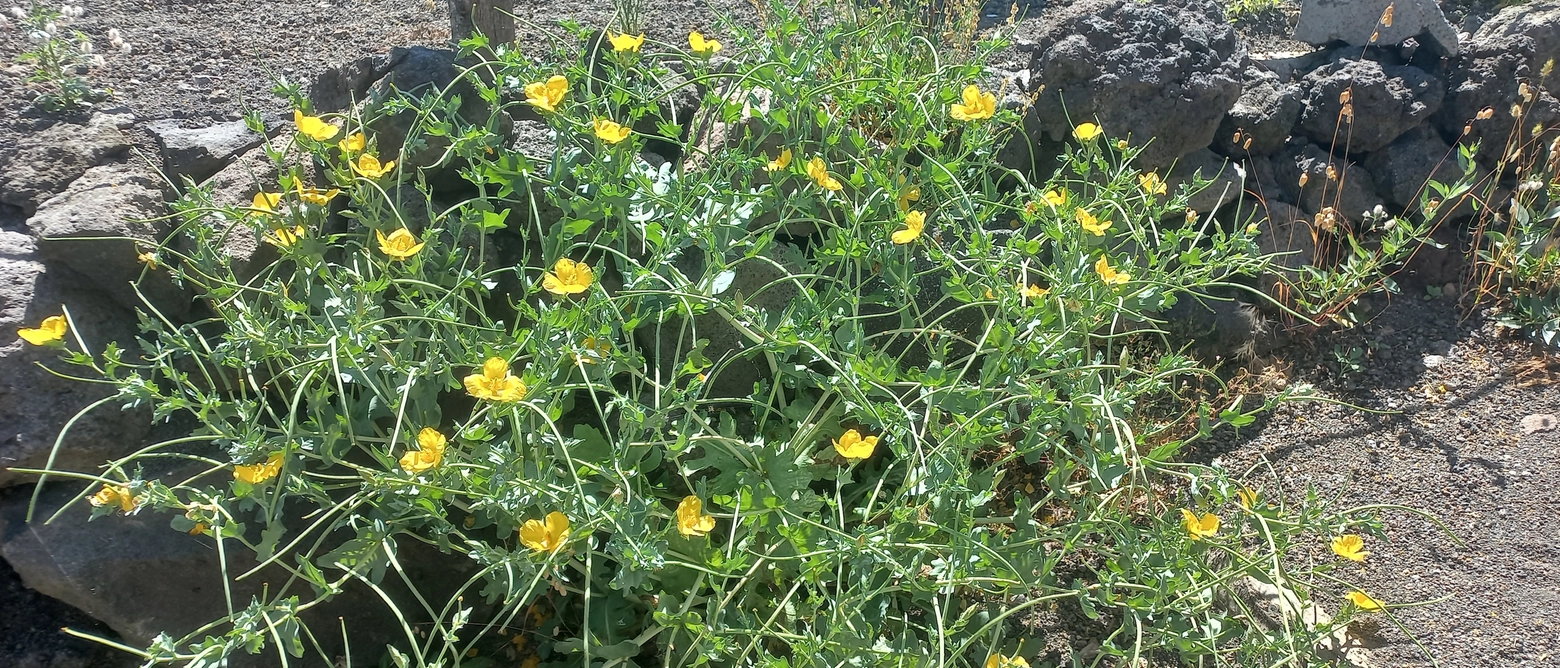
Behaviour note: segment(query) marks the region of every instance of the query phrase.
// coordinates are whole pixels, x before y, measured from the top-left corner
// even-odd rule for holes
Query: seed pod
[[[1232,138],[1232,143],[1240,143],[1242,136],[1242,131],[1237,131]]]
[[[1351,124],[1354,119],[1354,112],[1351,102],[1343,105],[1341,112],[1342,116]]]
[[[1394,3],[1387,6],[1380,18],[1380,24],[1384,27],[1391,27],[1393,20]]]
[[[1339,103],[1345,105],[1350,104],[1352,97],[1352,88],[1345,88],[1339,95]]]
[[[1476,116],[1476,120],[1487,120],[1492,118],[1495,112],[1494,107],[1487,106],[1479,111]]]
[[[1470,120],[1465,126],[1461,134],[1465,136],[1471,133],[1472,127],[1472,123]]]
[[[1309,173],[1302,173],[1299,178],[1298,184],[1302,189],[1306,185],[1309,179]]]
[[[1519,85],[1519,94],[1523,99],[1524,102],[1531,103],[1533,99],[1533,94],[1528,82],[1521,82]]]
[[[1331,164],[1329,164],[1326,169],[1327,180],[1333,181],[1337,180],[1338,176],[1338,172],[1335,166]]]
[[[1243,145],[1243,150],[1250,150],[1253,140],[1251,137],[1247,137]]]

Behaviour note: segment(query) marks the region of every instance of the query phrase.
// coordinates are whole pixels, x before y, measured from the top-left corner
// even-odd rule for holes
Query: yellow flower
[[[365,134],[361,133],[354,133],[338,142],[337,147],[344,153],[355,153],[363,151],[367,145],[367,139]]]
[[[89,503],[95,507],[100,507],[118,504],[123,513],[129,513],[136,509],[138,504],[128,487],[104,484],[101,490],[89,498]]]
[[[526,546],[537,552],[554,553],[564,545],[570,528],[570,521],[562,512],[554,511],[545,516],[545,520],[527,520],[522,526],[519,531],[521,542]]]
[[[1131,274],[1124,272],[1119,272],[1110,265],[1106,257],[1101,256],[1095,265],[1095,269],[1098,274],[1104,283],[1108,285],[1121,285],[1127,283],[1131,278]]]
[[[631,135],[631,129],[608,119],[596,118],[593,122],[593,128],[594,134],[608,144],[616,144],[625,140]]]
[[[146,265],[151,270],[155,270],[159,267],[155,253],[149,251],[140,253],[136,256],[138,261]]]
[[[233,475],[235,479],[253,485],[257,485],[267,481],[277,476],[282,468],[284,456],[282,452],[275,452],[270,455],[265,463],[253,465],[239,465],[234,467]]]
[[[424,427],[417,436],[418,449],[408,451],[401,457],[399,462],[402,469],[413,474],[418,474],[438,466],[441,462],[447,445],[447,438],[441,433],[432,427]]]
[[[1022,297],[1027,300],[1036,299],[1043,297],[1049,293],[1049,289],[1041,288],[1036,284],[1032,284],[1025,286],[1019,283],[1020,292]]]
[[[791,163],[793,155],[789,148],[784,148],[777,158],[768,162],[766,169],[769,172],[773,172],[786,169]]]
[[[1076,126],[1073,132],[1073,136],[1080,141],[1089,141],[1101,135],[1104,131],[1097,124],[1086,122]]]
[[[1075,212],[1076,219],[1084,230],[1096,236],[1104,236],[1105,232],[1110,228],[1112,224],[1110,220],[1101,221],[1089,212],[1079,207]]]
[[[340,190],[336,189],[324,190],[316,188],[300,188],[298,191],[299,198],[304,202],[320,206],[325,206],[336,196],[340,194]]]
[[[525,86],[524,91],[527,98],[527,102],[536,107],[551,112],[556,112],[568,89],[568,81],[564,76],[554,75],[545,82],[530,83]]]
[[[721,50],[721,43],[715,40],[707,40],[699,31],[692,31],[689,36],[690,49],[696,54],[702,57],[707,57]]]
[[[1067,198],[1067,192],[1064,188],[1059,190],[1050,190],[1044,193],[1042,197],[1047,204],[1054,208],[1058,208],[1066,204]]]
[[[613,47],[615,52],[621,53],[626,51],[639,52],[645,40],[645,35],[642,33],[636,37],[625,34],[613,35],[609,33],[609,40]]]
[[[806,169],[807,175],[820,187],[830,191],[839,191],[843,187],[840,181],[829,175],[827,166],[821,158],[815,156],[809,160]]]
[[[1364,541],[1359,535],[1346,534],[1334,538],[1331,543],[1331,547],[1334,553],[1341,557],[1357,562],[1364,562],[1370,553],[1364,549]]]
[[[898,199],[898,207],[901,212],[908,212],[910,209],[910,202],[920,201],[921,193],[919,186],[914,184],[910,184],[906,178],[902,175],[895,178],[900,192]]]
[[[1167,192],[1167,184],[1156,173],[1152,173],[1138,175],[1140,186],[1144,192],[1150,195],[1165,195]]]
[[[855,429],[849,429],[837,440],[833,441],[833,445],[839,455],[852,462],[863,460],[872,455],[878,442],[878,436],[870,436],[864,437]]]
[[[1369,612],[1376,612],[1384,609],[1384,604],[1380,601],[1368,595],[1361,591],[1355,590],[1346,594],[1346,599],[1362,610]]]
[[[902,245],[911,243],[921,236],[925,226],[925,216],[923,212],[916,210],[907,212],[904,222],[905,229],[896,231],[891,235],[891,239],[894,244]]]
[[[583,262],[576,262],[567,258],[561,258],[555,264],[553,272],[544,272],[543,287],[548,292],[561,296],[583,293],[593,284],[593,272],[590,266]]]
[[[1258,494],[1249,488],[1243,488],[1237,491],[1237,497],[1240,504],[1243,508],[1249,509],[1257,505],[1258,499]]]
[[[487,360],[483,366],[482,373],[470,375],[464,378],[463,382],[468,394],[479,399],[502,402],[513,402],[521,400],[528,390],[523,380],[510,374],[508,364],[504,359],[496,357]]]
[[[1210,537],[1216,535],[1220,526],[1220,517],[1211,513],[1205,514],[1200,517],[1190,510],[1180,509],[1183,516],[1183,525],[1192,540],[1200,540],[1205,537]]]
[[[701,500],[696,496],[689,495],[682,500],[677,509],[677,524],[679,532],[684,536],[705,536],[715,527],[715,520],[712,515],[704,514]]]
[[[962,103],[956,103],[951,106],[950,115],[954,120],[967,122],[988,119],[994,115],[996,107],[996,100],[993,93],[982,93],[976,85],[971,84],[964,88],[961,95]]]
[[[299,132],[317,141],[326,141],[336,136],[341,131],[339,127],[328,123],[318,117],[304,115],[301,110],[295,109],[294,115],[295,124]]]
[[[276,246],[284,248],[293,246],[302,238],[306,235],[306,229],[302,226],[295,226],[291,228],[285,227],[273,230],[263,238],[266,242]]]
[[[999,654],[994,654],[987,658],[983,668],[1030,668],[1026,660],[1018,656],[1006,657]]]
[[[256,193],[252,200],[252,209],[261,214],[266,215],[272,215],[277,213],[277,208],[282,198],[282,193],[268,193],[263,191]]]
[[[352,169],[362,176],[371,179],[377,179],[392,171],[395,165],[395,161],[389,161],[381,164],[377,157],[366,153],[358,157],[357,163],[352,163]]]
[[[20,328],[17,333],[24,340],[33,345],[43,345],[62,340],[68,330],[68,321],[63,315],[45,317],[38,328]]]
[[[407,230],[403,228],[395,230],[388,238],[382,232],[375,230],[380,249],[385,254],[395,260],[406,260],[417,254],[425,246],[425,242],[421,242]]]

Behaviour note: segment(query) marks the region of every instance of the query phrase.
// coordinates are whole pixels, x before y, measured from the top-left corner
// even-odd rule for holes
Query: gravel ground
[[[1282,374],[1292,382],[1313,382],[1335,399],[1390,413],[1372,414],[1341,407],[1289,405],[1234,438],[1207,447],[1236,471],[1266,460],[1282,478],[1286,495],[1302,494],[1308,486],[1343,493],[1343,503],[1395,503],[1428,510],[1446,522],[1471,549],[1459,550],[1435,525],[1413,514],[1387,514],[1387,541],[1372,541],[1368,565],[1345,572],[1388,603],[1448,600],[1394,612],[1444,667],[1549,666],[1560,659],[1560,550],[1555,544],[1560,475],[1554,464],[1560,432],[1522,433],[1525,415],[1560,412],[1560,368],[1548,369],[1527,344],[1497,336],[1491,329],[1459,321],[1456,305],[1404,295],[1391,302],[1370,324],[1345,335],[1283,352]],[[86,15],[69,25],[90,35],[108,63],[91,77],[141,120],[177,118],[192,126],[236,118],[247,108],[281,114],[284,106],[269,93],[275,75],[305,82],[325,66],[403,45],[442,45],[448,37],[443,0],[335,0],[301,3],[188,0],[90,0]],[[63,626],[91,627],[85,616],[23,588],[8,567],[0,566],[0,666],[117,667],[121,661],[53,630]],[[9,65],[27,44],[15,29],[0,31],[0,154],[16,144],[16,137],[54,122],[26,112],[25,69]],[[746,0],[699,0],[653,6],[646,22],[652,39],[681,40],[691,28],[716,35],[714,14],[752,21],[753,8]],[[528,25],[552,26],[562,18],[603,26],[613,13],[608,2],[520,2],[521,40],[534,48],[542,34]],[[1430,660],[1391,623],[1382,623],[1375,660],[1382,667],[1430,665]],[[1340,374],[1332,352],[1361,349],[1361,370]],[[111,52],[106,33],[113,27],[133,46],[130,54]],[[0,207],[0,226],[19,226],[18,212]]]
[[[1289,382],[1311,382],[1329,398],[1380,413],[1315,403],[1287,405],[1267,417],[1258,428],[1213,448],[1230,471],[1272,467],[1287,498],[1296,499],[1313,487],[1325,495],[1342,493],[1337,508],[1369,504],[1398,504],[1428,511],[1446,524],[1469,549],[1461,549],[1432,521],[1406,512],[1385,512],[1386,540],[1367,539],[1371,555],[1363,568],[1352,564],[1335,573],[1391,605],[1446,600],[1393,612],[1444,668],[1554,666],[1560,661],[1560,550],[1554,539],[1560,532],[1560,473],[1553,464],[1560,448],[1557,431],[1523,432],[1524,417],[1560,413],[1560,367],[1527,342],[1506,337],[1495,327],[1459,321],[1457,306],[1442,300],[1424,301],[1422,288],[1396,298],[1368,325],[1304,349],[1283,351],[1289,358]],[[1375,665],[1383,667],[1430,666],[1432,661],[1390,621],[1379,620],[1380,635],[1373,639]],[[1317,594],[1323,607],[1335,611],[1346,589],[1338,588]],[[1350,349],[1360,350],[1359,372],[1337,362],[1335,351],[1347,355]],[[1272,491],[1272,474],[1254,477]],[[1314,554],[1332,560],[1327,548],[1318,544]]]

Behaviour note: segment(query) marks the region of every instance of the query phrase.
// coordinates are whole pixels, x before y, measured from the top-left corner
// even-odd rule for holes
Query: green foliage
[[[1169,657],[1231,665],[1305,664],[1332,626],[1268,625],[1232,587],[1245,576],[1280,585],[1304,601],[1331,568],[1288,556],[1370,518],[1313,494],[1294,507],[1258,494],[1238,501],[1244,477],[1175,459],[1183,445],[1222,424],[1249,425],[1254,412],[1183,403],[1187,435],[1141,412],[1205,368],[1154,345],[1155,314],[1206,291],[1239,289],[1267,267],[1249,231],[1186,213],[1195,185],[1166,193],[1131,167],[1132,152],[1102,136],[1077,143],[1045,184],[1032,184],[997,159],[1020,120],[1011,108],[956,121],[949,112],[984,75],[982,64],[1001,39],[958,48],[891,9],[795,9],[767,5],[760,28],[725,27],[721,62],[656,43],[622,54],[578,26],[540,63],[502,44],[458,88],[407,93],[344,120],[339,134],[305,121],[291,143],[272,149],[283,176],[249,207],[221,206],[197,188],[177,208],[181,238],[157,252],[168,271],[203,294],[210,318],[187,326],[144,317],[144,358],[72,356],[117,383],[122,399],[199,422],[196,434],[109,465],[94,514],[169,511],[172,526],[252,554],[295,577],[190,638],[158,638],[149,661],[207,665],[238,650],[303,655],[328,628],[308,632],[297,614],[346,587],[406,578],[398,553],[419,542],[476,565],[460,592],[422,591],[421,604],[402,601],[407,642],[388,650],[390,665],[484,665],[496,635],[519,638],[498,653],[530,665],[983,666],[992,657],[1034,657],[1045,645],[1024,620],[1059,605],[1101,622],[1100,657]],[[547,130],[522,150],[503,140],[501,110]],[[278,257],[254,267],[235,263],[226,244],[237,234]],[[373,130],[393,118],[417,120],[399,153]],[[149,457],[190,462],[192,471],[149,479],[136,464]],[[1198,539],[1183,524],[1183,509],[1220,516],[1218,533]],[[553,112],[538,107],[553,76],[569,82]],[[311,164],[339,192],[306,190]],[[625,141],[611,143],[607,119],[635,129]],[[689,118],[670,113],[672,100],[696,100]],[[465,189],[428,186],[458,173]],[[1298,386],[1262,405],[1304,397]],[[671,162],[638,152],[652,142]],[[864,458],[846,447],[865,436]]]
[[[1256,18],[1266,14],[1277,12],[1284,4],[1284,0],[1228,0],[1225,4],[1227,14],[1231,21],[1239,21]]]

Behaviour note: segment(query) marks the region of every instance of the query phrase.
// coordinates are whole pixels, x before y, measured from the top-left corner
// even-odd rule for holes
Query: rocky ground
[[[1469,548],[1460,549],[1432,523],[1409,513],[1387,513],[1387,540],[1373,541],[1369,564],[1346,575],[1390,603],[1441,602],[1394,612],[1429,655],[1389,622],[1379,624],[1373,660],[1379,666],[1507,666],[1553,665],[1560,634],[1560,556],[1553,544],[1560,471],[1553,464],[1558,434],[1541,416],[1560,413],[1560,371],[1523,341],[1507,338],[1448,299],[1424,299],[1426,285],[1458,292],[1456,262],[1417,263],[1403,294],[1381,302],[1368,324],[1341,335],[1299,340],[1252,365],[1271,380],[1315,383],[1328,397],[1375,411],[1311,404],[1285,406],[1237,435],[1206,444],[1201,454],[1232,469],[1270,471],[1267,487],[1294,496],[1312,486],[1349,504],[1390,503],[1425,509],[1442,519]],[[1501,6],[1491,0],[1445,2],[1448,23],[1415,25],[1405,2],[1397,26],[1425,42],[1321,50],[1303,57],[1253,61],[1247,55],[1311,49],[1287,36],[1298,21],[1292,6],[1239,23],[1234,31],[1207,0],[1164,0],[1161,15],[1099,2],[1071,10],[1060,2],[1041,20],[1021,22],[1006,76],[1039,95],[1038,85],[1076,91],[1067,110],[1100,118],[1111,132],[1156,139],[1149,160],[1218,167],[1221,156],[1245,162],[1248,190],[1271,204],[1273,235],[1331,205],[1348,217],[1375,205],[1409,206],[1473,114],[1488,105],[1498,117],[1472,134],[1495,139],[1521,77],[1531,77],[1534,61],[1560,52],[1560,22],[1556,0],[1528,2],[1538,23],[1480,31]],[[288,106],[269,92],[279,80],[308,84],[321,69],[401,46],[441,46],[448,38],[443,0],[328,0],[306,3],[202,1],[95,0],[66,27],[86,32],[106,61],[89,76],[115,93],[103,107],[114,115],[54,117],[30,109],[25,67],[10,65],[28,43],[14,27],[0,32],[0,326],[31,323],[63,301],[99,318],[102,331],[125,331],[129,320],[119,260],[83,258],[37,237],[82,233],[81,220],[126,217],[102,206],[157,207],[167,189],[136,164],[140,158],[199,180],[217,172],[260,139],[220,127],[252,109],[283,123]],[[123,659],[53,631],[62,625],[111,633],[74,609],[24,588],[11,568],[0,566],[0,666],[116,666]],[[38,443],[95,394],[51,381],[31,365],[43,358],[0,337],[0,459],[41,456]],[[681,41],[692,28],[719,36],[718,15],[752,23],[757,15],[748,0],[703,0],[652,6],[646,23],[651,39]],[[613,16],[608,2],[518,1],[520,43],[528,53],[540,53],[560,18],[604,26]],[[145,431],[143,418],[130,414],[82,424],[79,464],[90,466]],[[1343,86],[1353,86],[1358,129],[1346,151],[1328,151]],[[26,487],[0,470],[0,507],[13,515]],[[1347,170],[1330,195],[1295,187],[1301,175],[1322,184],[1335,162]],[[1545,92],[1528,108],[1534,123],[1560,119],[1560,102]],[[1463,41],[1465,56],[1447,56],[1428,45],[1447,31]],[[1034,120],[1057,141],[1069,125],[1059,113]],[[19,544],[26,527],[0,519],[0,544]],[[167,230],[121,221],[115,231],[150,238]],[[119,200],[88,202],[92,184],[112,186]],[[1182,44],[1147,43],[1135,32],[1181,35]],[[987,2],[990,22],[1002,20],[1010,3]],[[1543,37],[1524,47],[1510,37],[1521,30]],[[183,140],[200,149],[188,155],[168,148]],[[174,290],[158,297],[177,309],[182,295]],[[116,29],[129,49],[114,49],[108,31]],[[1099,86],[1105,81],[1146,81],[1148,86]],[[216,125],[215,134],[187,133]]]

